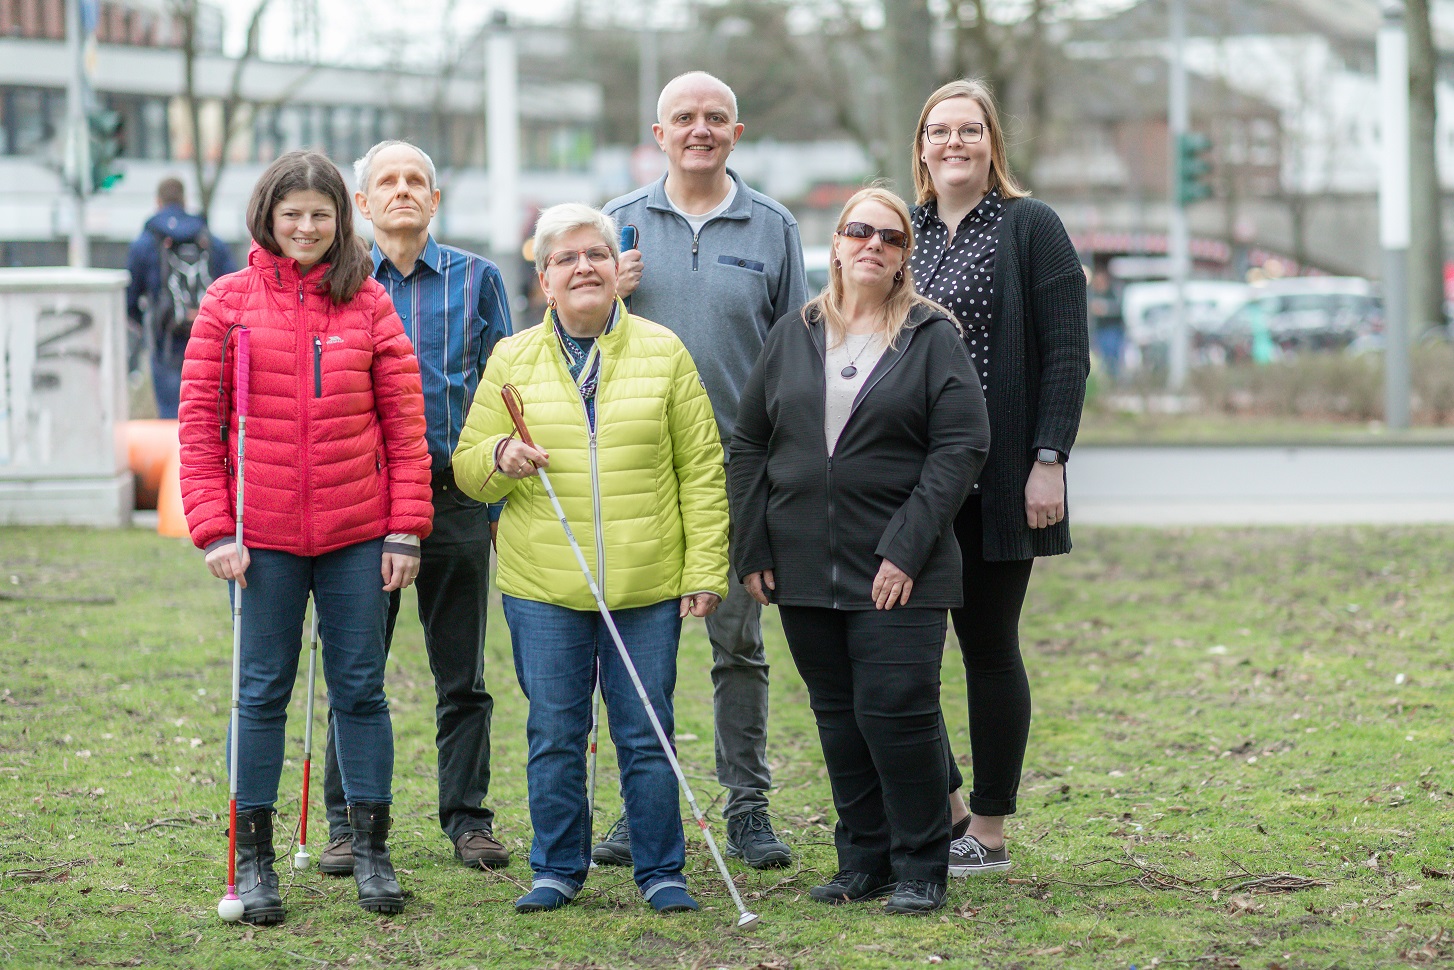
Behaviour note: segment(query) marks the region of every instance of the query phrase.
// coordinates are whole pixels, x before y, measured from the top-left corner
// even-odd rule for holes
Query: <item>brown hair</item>
[[[161,207],[171,206],[185,206],[185,185],[178,177],[166,177],[159,183],[156,192],[157,201]]]
[[[247,226],[254,240],[271,254],[282,256],[282,250],[272,232],[272,215],[274,207],[288,195],[298,191],[316,191],[328,198],[335,207],[337,223],[334,242],[321,261],[327,265],[319,290],[329,295],[335,306],[352,300],[372,270],[372,262],[362,240],[354,233],[351,200],[344,182],[337,169],[327,157],[315,151],[294,151],[282,155],[270,165],[257,182],[247,207]]]
[[[1002,197],[1010,199],[1028,196],[1029,192],[1018,184],[1008,166],[1003,131],[993,97],[987,84],[981,79],[959,79],[943,85],[928,98],[921,112],[915,133],[911,163],[917,204],[922,205],[937,198],[927,166],[922,157],[924,150],[924,129],[932,109],[944,101],[956,98],[969,98],[979,105],[985,117],[991,150],[991,163],[988,184],[990,190],[998,189]]]
[[[909,260],[913,250],[914,240],[912,222],[908,208],[899,196],[880,185],[875,184],[860,190],[847,201],[835,226],[835,237],[847,223],[849,214],[862,202],[871,201],[878,202],[892,209],[896,214],[908,239],[902,272],[895,280],[882,309],[886,323],[886,343],[890,348],[894,347],[912,309],[916,306],[925,306],[940,312],[953,321],[953,314],[933,301],[918,294],[914,287]],[[842,266],[835,255],[829,264],[829,283],[820,294],[805,305],[802,318],[807,323],[810,309],[815,310],[824,317],[830,346],[841,340],[846,330],[842,307],[844,289]]]

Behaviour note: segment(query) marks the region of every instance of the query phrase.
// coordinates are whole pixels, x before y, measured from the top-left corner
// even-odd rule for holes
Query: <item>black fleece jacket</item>
[[[915,580],[908,607],[943,609],[962,605],[961,560],[951,523],[984,462],[989,446],[989,426],[981,387],[955,325],[942,313],[920,306],[913,310],[894,348],[886,351],[869,374],[830,459],[825,439],[825,326],[817,315],[788,314],[774,325],[741,397],[728,473],[733,522],[734,565],[739,577],[770,568],[775,573],[777,604],[850,610],[874,609],[870,586],[885,558]]]

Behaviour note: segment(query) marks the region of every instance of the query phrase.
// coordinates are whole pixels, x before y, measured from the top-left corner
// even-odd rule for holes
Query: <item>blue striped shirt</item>
[[[431,233],[420,257],[407,275],[402,275],[374,244],[372,252],[375,277],[388,291],[418,358],[425,401],[428,447],[435,472],[448,468],[488,358],[497,342],[511,333],[510,313],[501,275],[496,265],[480,256],[436,242]]]

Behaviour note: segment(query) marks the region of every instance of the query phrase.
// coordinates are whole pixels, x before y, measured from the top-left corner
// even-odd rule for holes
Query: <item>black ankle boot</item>
[[[272,812],[269,808],[237,812],[236,859],[237,892],[244,905],[243,921],[253,924],[265,925],[280,923],[284,920],[284,911],[274,868],[275,855],[272,840]]]
[[[386,842],[391,823],[389,804],[359,804],[350,806],[348,812],[353,835],[354,876],[357,887],[359,906],[368,911],[378,913],[400,913],[404,907],[403,894],[392,866]]]

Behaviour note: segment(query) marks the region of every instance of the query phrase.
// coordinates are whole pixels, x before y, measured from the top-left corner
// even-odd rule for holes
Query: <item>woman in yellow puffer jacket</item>
[[[527,725],[533,888],[515,903],[518,912],[552,911],[569,903],[586,880],[592,836],[586,791],[585,754],[597,660],[620,772],[638,888],[658,913],[698,909],[683,878],[684,844],[675,779],[536,472],[545,467],[666,733],[672,735],[676,657],[682,617],[710,615],[727,591],[728,514],[722,449],[713,412],[691,357],[679,339],[666,328],[629,314],[616,294],[617,234],[611,219],[587,205],[569,204],[550,208],[538,219],[534,260],[550,307],[542,324],[501,341],[491,355],[452,461],[462,491],[486,503],[509,498],[498,529],[498,582],[511,632],[517,677],[530,705]],[[500,392],[507,382],[519,390],[534,446],[517,441]]]

